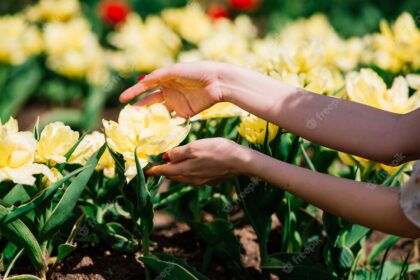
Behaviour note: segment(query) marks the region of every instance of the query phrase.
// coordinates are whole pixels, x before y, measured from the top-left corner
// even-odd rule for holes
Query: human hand
[[[249,154],[252,151],[232,141],[224,138],[210,138],[194,141],[189,144],[175,148],[168,152],[169,163],[150,168],[146,173],[153,176],[166,176],[168,179],[194,185],[215,184],[229,179],[244,173],[243,167],[247,165]]]
[[[219,102],[224,101],[224,93],[223,85],[226,78],[224,73],[232,73],[236,67],[228,64],[213,62],[195,62],[191,63],[182,63],[156,70],[146,76],[135,85],[123,92],[120,97],[120,102],[126,102],[151,90],[156,89],[155,91],[140,100],[134,105],[143,106],[163,101],[170,111],[175,111],[178,116],[187,118],[193,116]]]

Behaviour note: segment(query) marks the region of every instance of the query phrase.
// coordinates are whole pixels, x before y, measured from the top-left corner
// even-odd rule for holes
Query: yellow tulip
[[[110,34],[109,39],[110,43],[118,49],[117,51],[109,52],[110,64],[116,70],[123,73],[129,73],[134,71],[139,72],[149,72],[161,67],[174,63],[174,59],[178,52],[181,46],[181,40],[159,17],[153,16],[148,17],[144,22],[137,14],[133,13],[128,16],[125,23],[118,27],[116,32]]]
[[[265,139],[266,135],[267,125],[267,121],[250,114],[249,115],[241,117],[241,122],[237,129],[238,133],[243,137],[249,142],[255,144],[260,144],[260,145],[264,144]],[[269,122],[268,127],[268,141],[270,142],[274,139],[277,134],[278,130],[277,126]]]
[[[70,19],[80,13],[80,4],[78,0],[40,0],[35,4],[26,9],[25,13],[28,18],[33,21],[65,21]]]
[[[160,14],[165,23],[182,36],[186,40],[192,43],[196,44],[200,43],[203,39],[207,38],[211,35],[213,31],[212,24],[210,17],[206,14],[199,4],[195,3],[187,6],[183,8],[174,8],[166,9]]]
[[[29,58],[40,53],[43,48],[41,33],[39,31],[35,26],[28,24],[22,16],[23,15],[15,15],[13,16],[4,16],[0,17],[0,62],[15,65],[22,64]]]
[[[408,13],[402,13],[391,27],[385,20],[380,23],[380,30],[381,32],[370,37],[371,45],[373,53],[373,63],[374,63],[382,68],[396,72],[409,68],[416,69],[420,68],[420,31],[416,26],[416,24],[412,16]]]
[[[223,61],[238,64],[245,66],[251,61],[252,55],[250,51],[251,45],[251,41],[256,38],[257,30],[248,17],[244,16],[240,16],[233,21],[226,19],[221,19],[215,22],[213,27],[214,31],[213,33],[200,41],[198,48],[205,59]]]
[[[115,171],[116,165],[115,167],[115,162],[109,150],[110,149],[106,149],[100,159],[96,167],[96,170],[99,171],[103,171],[103,173],[106,177],[111,178],[115,177]]]
[[[44,174],[49,180],[54,181],[55,179],[54,175],[48,167],[44,165],[34,163],[36,141],[32,132],[19,132],[17,121],[12,118],[5,124],[0,123],[0,181],[10,180],[17,184],[33,185],[35,182],[34,174]]]
[[[240,108],[233,104],[228,102],[220,102],[194,116],[189,120],[193,121],[198,120],[203,120],[217,118],[224,118],[244,115],[246,112]]]
[[[390,176],[396,175],[394,174],[399,171],[402,166],[402,165],[393,166],[389,166],[384,164],[378,163],[373,162],[363,158],[356,156],[347,154],[342,152],[338,152],[338,156],[339,158],[345,165],[353,167],[353,166],[357,166],[358,162],[364,169],[368,168],[370,164],[373,171],[374,170],[382,170],[386,171]],[[412,162],[405,167],[404,171],[408,171],[412,169]],[[405,181],[408,179],[407,175],[403,173],[401,176],[402,176],[402,180]],[[397,156],[394,160],[396,165],[397,164],[399,163],[401,159],[400,160]],[[386,178],[382,178],[382,180],[384,179]]]
[[[154,104],[149,107],[136,107],[128,105],[120,112],[118,122],[102,120],[105,130],[106,140],[109,146],[113,151],[123,155],[125,162],[125,174],[129,182],[137,174],[134,153],[136,149],[141,166],[144,167],[148,164],[148,156],[158,155],[168,151],[178,145],[185,139],[188,134],[190,129],[189,125],[183,126],[185,120],[181,118],[172,118],[166,107],[162,104]]]
[[[105,54],[100,45],[96,36],[93,32],[89,23],[86,19],[80,18],[75,18],[68,22],[50,22],[45,25],[43,34],[47,58],[47,66],[52,70],[71,79],[86,79],[88,83],[95,85],[103,85],[107,80],[109,75],[105,59]]]
[[[95,152],[97,152],[105,143],[105,138],[104,134],[96,131],[85,136],[79,144],[68,160],[68,163],[72,164],[76,164],[85,165]],[[100,159],[95,170],[99,171],[103,170],[106,177],[112,178],[115,174],[115,162],[112,157],[108,149],[106,149]]]
[[[39,141],[36,144],[36,162],[42,163],[46,163],[50,165],[53,165],[66,162],[65,156],[76,143],[79,137],[79,133],[74,131],[69,127],[60,122],[54,122],[46,126],[41,133]]]
[[[377,73],[370,69],[363,69],[359,72],[352,72],[347,75],[346,80],[346,87],[348,98],[353,101],[361,103],[380,109],[401,114],[409,112],[419,107],[420,94],[419,93],[409,96],[408,84],[406,80],[401,76],[394,79],[393,83],[391,88],[387,89],[385,82],[381,79]]]

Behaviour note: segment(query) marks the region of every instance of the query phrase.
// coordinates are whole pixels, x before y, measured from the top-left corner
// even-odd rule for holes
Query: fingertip
[[[157,175],[156,172],[156,167],[152,167],[150,168],[146,171],[147,176],[148,175],[152,175],[151,176]]]

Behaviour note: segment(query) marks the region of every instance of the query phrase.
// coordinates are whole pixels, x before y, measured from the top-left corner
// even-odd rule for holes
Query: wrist
[[[233,155],[234,155],[232,160],[233,168],[238,175],[244,175],[253,176],[255,172],[253,164],[253,159],[255,156],[256,151],[235,143],[236,146],[234,150]]]
[[[219,63],[217,72],[218,74],[218,81],[221,94],[221,98],[220,102],[229,102],[235,104],[237,99],[241,96],[244,97],[247,93],[247,87],[244,82],[248,79],[245,75],[247,70],[241,68],[241,67],[229,64]]]

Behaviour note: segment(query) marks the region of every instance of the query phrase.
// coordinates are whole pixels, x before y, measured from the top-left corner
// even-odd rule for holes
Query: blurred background
[[[228,0],[218,1],[150,0],[43,0],[39,1],[21,0],[1,0],[0,6],[0,119],[4,122],[11,116],[17,117],[23,129],[31,128],[39,115],[41,124],[59,120],[81,130],[90,130],[99,126],[101,117],[114,119],[121,107],[116,98],[121,91],[134,83],[139,75],[178,61],[191,61],[201,59],[219,60],[255,68],[262,55],[257,53],[255,43],[270,38],[287,26],[301,18],[309,18],[314,15],[323,15],[312,19],[319,34],[327,32],[343,41],[354,38],[362,42],[368,41],[370,35],[380,31],[380,21],[392,22],[404,12],[408,12],[418,27],[420,22],[420,0],[404,0],[400,1],[380,0],[359,1],[355,0],[330,1],[326,0],[313,1],[307,0]],[[373,64],[369,58],[360,59],[352,66],[339,69],[343,73],[365,64]],[[408,72],[406,67],[388,67],[376,62],[377,67],[393,73]],[[252,55],[253,66],[239,58]],[[216,52],[213,47],[217,45],[221,49]],[[288,35],[282,34],[283,42]],[[408,28],[406,36],[410,36]]]

